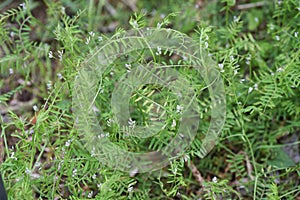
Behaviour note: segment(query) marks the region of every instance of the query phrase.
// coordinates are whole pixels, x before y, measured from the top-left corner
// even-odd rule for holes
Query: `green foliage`
[[[300,188],[299,184],[300,82],[300,40],[299,1],[265,1],[264,6],[254,6],[245,10],[238,7],[243,1],[228,0],[216,1],[198,1],[204,4],[200,6],[193,1],[179,1],[171,0],[158,2],[145,0],[137,1],[138,10],[134,14],[129,4],[124,1],[78,1],[63,0],[59,1],[28,1],[23,6],[12,4],[11,8],[1,7],[0,22],[0,132],[2,141],[0,145],[1,164],[0,169],[10,199],[83,199],[88,198],[105,199],[295,199],[299,194]],[[149,173],[140,174],[117,171],[100,163],[81,141],[81,135],[75,127],[71,100],[74,80],[78,72],[95,51],[106,42],[115,43],[126,30],[144,27],[171,28],[187,34],[192,38],[217,62],[217,66],[224,81],[226,93],[226,123],[214,149],[206,157],[202,158],[201,146],[204,133],[208,130],[211,112],[209,93],[198,72],[188,67],[180,67],[177,71],[193,84],[201,118],[197,135],[184,155],[174,160],[165,168]],[[123,57],[118,57],[101,76],[97,90],[95,109],[100,124],[111,141],[126,150],[139,152],[162,149],[177,133],[180,117],[176,111],[178,101],[171,91],[160,86],[150,85],[140,88],[132,94],[130,101],[131,116],[139,124],[146,125],[151,119],[166,121],[167,129],[150,138],[123,137],[126,131],[113,122],[114,117],[110,105],[111,94],[120,76],[130,70],[123,65],[128,64],[133,66],[140,63],[159,62],[163,65],[181,66],[192,64],[180,58],[174,52],[164,48],[161,55],[156,55],[153,50],[134,51]],[[196,179],[197,173],[191,169],[191,163],[196,166],[203,180]],[[253,6],[258,1],[247,1]]]

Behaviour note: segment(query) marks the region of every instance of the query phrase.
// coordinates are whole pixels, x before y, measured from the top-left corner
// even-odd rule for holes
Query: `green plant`
[[[59,1],[25,1],[23,5],[6,0],[0,7],[2,13],[0,17],[0,128],[1,132],[0,149],[1,172],[10,199],[54,199],[58,198],[79,199],[87,198],[106,199],[192,199],[200,198],[211,199],[294,199],[300,195],[299,176],[300,89],[299,37],[299,4],[298,0],[282,1],[265,1],[261,3],[254,1],[198,1],[203,2],[200,6],[194,1],[163,1],[160,6],[152,1],[138,1],[135,6],[140,9],[134,15],[132,11],[135,7],[124,1],[92,1],[87,2],[63,0]],[[92,152],[88,151],[81,141],[81,135],[75,127],[72,104],[72,92],[74,80],[82,66],[96,48],[123,35],[130,28],[147,27],[172,28],[188,35],[217,62],[217,67],[224,81],[226,94],[226,122],[214,149],[203,159],[201,147],[204,132],[208,129],[211,111],[209,93],[198,72],[189,68],[181,68],[177,71],[194,85],[201,119],[197,136],[184,154],[162,169],[150,173],[122,172],[101,164]],[[114,120],[110,105],[111,94],[119,77],[129,69],[128,58],[131,65],[146,62],[149,58],[164,65],[182,65],[187,63],[176,55],[164,50],[157,56],[154,51],[132,52],[126,57],[120,57],[112,65],[114,71],[105,71],[99,82],[95,111],[98,115],[99,124],[105,128],[104,136],[124,149],[138,152],[161,149],[176,133],[180,119],[176,110],[177,100],[170,90],[154,85],[139,88],[130,98],[131,117],[136,120],[136,124],[147,124],[150,119],[159,120],[163,115],[169,129],[149,139],[138,139],[134,137],[123,137],[122,130]],[[39,10],[46,10],[44,17]],[[11,9],[5,8],[10,2]]]

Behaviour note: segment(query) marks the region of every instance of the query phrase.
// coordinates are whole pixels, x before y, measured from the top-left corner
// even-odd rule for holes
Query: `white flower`
[[[280,36],[276,35],[275,37],[278,42],[280,40]]]
[[[213,177],[212,182],[217,183],[218,179],[217,181],[217,177]]]
[[[63,79],[63,77],[61,73],[57,73],[57,77],[61,80]]]
[[[72,173],[72,177],[75,177],[77,174],[77,169],[75,167]]]
[[[298,36],[298,32],[295,32],[294,35],[297,39]]]
[[[223,70],[224,66],[222,63],[219,63],[218,66],[220,68],[220,72],[224,72],[224,68]]]
[[[184,155],[184,157],[183,158],[185,162],[188,162],[189,158],[190,159],[188,155]]]
[[[88,195],[88,198],[92,198],[93,194],[93,191],[90,191]]]
[[[98,183],[97,186],[99,188],[101,188],[102,184],[103,183]]]
[[[25,173],[29,175],[31,175],[32,171],[26,167]]]
[[[231,55],[230,58],[231,61],[234,61],[234,56]]]
[[[206,41],[205,43],[205,47],[207,50],[208,46],[208,43]]]
[[[100,35],[98,38],[99,43],[100,42],[104,40],[103,39]]]
[[[258,90],[258,84],[256,82],[254,85],[254,89],[257,90]]]
[[[176,108],[176,112],[181,114],[183,110],[183,107],[179,105],[177,105]]]
[[[241,80],[240,78],[240,83],[242,83],[246,80],[243,78]]]
[[[161,55],[162,51],[161,53],[161,47],[158,46],[157,49],[156,55]]]
[[[51,51],[49,51],[48,55],[50,59],[53,58],[53,52]]]
[[[259,19],[256,17],[253,19],[257,22],[259,22]]]
[[[249,87],[248,92],[249,93],[251,93],[253,91],[253,87]]]
[[[136,124],[136,121],[131,119],[131,117],[128,122],[129,126],[129,128],[134,128]]]
[[[23,8],[21,9],[26,10],[26,4],[24,3],[20,4],[19,5]]]
[[[134,190],[133,186],[129,186],[131,187],[128,187],[128,192],[132,192]]]
[[[233,17],[234,22],[238,22],[238,17],[236,16]]]
[[[97,175],[95,174],[93,174],[92,179],[96,179]]]
[[[11,30],[10,35],[12,38],[15,36],[15,33],[12,31]]]
[[[285,68],[281,67],[276,70],[277,72],[281,72],[285,70],[283,69]]]
[[[90,38],[91,39],[89,35],[86,39],[85,45],[86,44],[87,46],[90,42]]]
[[[110,127],[111,127],[111,123],[115,122],[113,121],[115,120],[109,119],[107,121],[107,126]]]
[[[93,37],[95,36],[95,33],[92,31],[90,31],[89,34],[92,38]]]
[[[238,69],[235,69],[234,71],[234,75],[236,75],[238,73]]]
[[[62,61],[62,57],[64,52],[62,51],[64,50],[59,51],[58,49],[58,56],[60,61]]]
[[[12,68],[9,68],[9,73],[11,76],[14,72]]]
[[[33,109],[36,113],[38,110],[38,109],[37,105],[35,105],[34,104]]]
[[[68,147],[70,146],[71,141],[70,138],[67,142],[66,140],[65,146]]]
[[[14,156],[15,152],[12,152],[10,158],[15,159],[13,160],[17,160],[18,159]]]
[[[158,22],[157,24],[157,28],[161,28],[162,25],[163,24]]]
[[[173,119],[171,127],[173,128],[176,127],[176,121],[177,120]]]
[[[50,90],[52,89],[52,81],[48,81],[47,85],[47,89]]]
[[[127,72],[130,72],[131,68],[131,64],[125,64],[125,68],[127,69]]]
[[[132,25],[134,29],[137,29],[139,25],[138,24],[136,20],[134,20],[131,25]]]

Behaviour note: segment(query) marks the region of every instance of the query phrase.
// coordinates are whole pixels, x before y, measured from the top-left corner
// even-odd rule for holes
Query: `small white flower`
[[[96,179],[97,177],[97,175],[95,174],[93,174],[92,179]]]
[[[64,160],[61,160],[58,165],[58,170],[62,169],[61,168],[61,166],[64,162]]]
[[[128,187],[128,192],[132,192],[134,190],[133,186],[129,186],[131,187]]]
[[[130,173],[130,177],[134,177],[138,172],[138,168],[135,168],[131,170]]]
[[[257,90],[258,90],[258,84],[256,82],[254,85],[254,89]]]
[[[163,24],[158,22],[157,24],[157,28],[161,28],[162,25]]]
[[[35,165],[36,167],[40,167],[41,166],[41,162],[36,162]]]
[[[29,175],[31,175],[32,171],[26,167],[25,173]]]
[[[26,4],[24,3],[20,4],[19,5],[23,8],[21,9],[26,10]]]
[[[14,156],[15,154],[15,152],[12,152],[10,158],[15,159],[13,160],[17,160],[18,159]]]
[[[249,87],[248,92],[249,93],[251,93],[253,91],[253,87]]]
[[[67,142],[66,140],[65,146],[68,147],[70,146],[71,141],[70,138]]]
[[[75,167],[72,173],[72,177],[75,177],[77,174],[77,169]]]
[[[57,73],[57,77],[61,80],[63,79],[63,77],[61,73]]]
[[[63,50],[59,51],[58,49],[58,56],[60,61],[62,61],[63,53],[64,53]]]
[[[53,52],[51,51],[49,51],[48,56],[50,59],[53,58]]]
[[[257,22],[259,22],[259,19],[256,17],[253,19]]]
[[[102,184],[103,183],[98,183],[97,186],[99,188],[101,188]]]
[[[157,49],[156,55],[161,55],[162,51],[161,53],[161,47],[158,46]]]
[[[278,42],[280,40],[280,36],[276,35],[275,37]]]
[[[173,119],[171,127],[173,128],[176,127],[176,121],[177,120]]]
[[[278,0],[277,4],[278,2],[278,5],[281,5],[282,1],[283,0]]]
[[[128,122],[129,126],[129,128],[134,128],[136,124],[136,121],[131,119],[131,117]]]
[[[295,32],[294,34],[294,38],[295,36],[297,39],[298,35],[298,32]]]
[[[36,113],[38,110],[38,109],[37,105],[35,105],[34,104],[33,109]]]
[[[92,38],[93,37],[95,36],[95,33],[92,31],[90,31],[89,34]]]
[[[87,46],[90,42],[90,38],[91,39],[89,35],[86,39],[85,43]]]
[[[176,105],[176,112],[181,114],[183,110],[183,107],[179,105]]]
[[[184,155],[184,157],[183,158],[185,162],[188,162],[189,158],[190,159],[189,155]]]
[[[103,39],[100,35],[98,38],[99,43],[100,42],[104,40]]]
[[[238,73],[238,69],[235,69],[234,71],[234,75],[236,75]]]
[[[277,72],[281,72],[285,70],[283,69],[285,68],[281,67],[276,70]]]
[[[134,29],[137,29],[139,25],[138,24],[136,20],[134,20],[131,25],[132,25]]]
[[[128,73],[129,72],[131,71],[131,64],[125,64],[125,69],[126,67]]]
[[[52,81],[48,81],[47,85],[47,89],[50,90],[52,89]]]
[[[207,50],[208,46],[208,42],[205,42],[205,47]]]
[[[224,72],[224,68],[223,70],[224,66],[222,63],[219,63],[218,66],[220,68],[220,72]]]
[[[218,179],[217,181],[217,177],[213,177],[212,182],[217,183]]]
[[[107,122],[107,126],[110,127],[111,127],[111,124],[115,121],[111,119],[108,119]]]
[[[12,38],[15,36],[15,33],[12,31],[11,30],[10,35]]]
[[[243,78],[241,80],[240,78],[240,83],[242,83],[246,80]]]
[[[236,16],[233,17],[234,22],[238,22],[238,17]]]
[[[230,58],[231,61],[234,61],[234,56],[231,55]]]
[[[14,72],[12,68],[9,68],[9,73],[11,76]]]
[[[93,194],[93,191],[90,191],[88,195],[88,198],[92,198]]]
[[[161,14],[160,15],[160,16],[162,19],[165,18],[166,15],[163,13]]]

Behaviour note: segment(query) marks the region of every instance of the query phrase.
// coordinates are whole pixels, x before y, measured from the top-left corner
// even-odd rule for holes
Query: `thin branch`
[[[243,4],[237,5],[236,9],[239,10],[244,10],[253,8],[257,7],[261,7],[267,4],[266,1],[260,1],[262,2],[257,2],[253,3]]]
[[[187,163],[187,165],[191,171],[196,180],[202,188],[204,180],[203,178],[204,177],[202,177],[200,172],[197,168],[193,163],[192,161],[189,161],[189,163]]]

